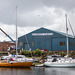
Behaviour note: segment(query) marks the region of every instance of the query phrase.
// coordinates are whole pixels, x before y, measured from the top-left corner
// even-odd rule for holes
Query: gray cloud
[[[51,24],[55,23],[56,20],[54,19],[57,19],[59,16],[60,15],[62,14],[62,10],[59,10],[58,8],[62,9],[61,8],[66,10],[70,9],[74,9],[75,5],[74,6],[75,1],[73,0],[0,0],[0,22],[6,24],[10,25],[11,24],[15,24],[15,12],[16,14],[15,8],[17,4],[18,8],[18,22],[19,26],[36,26],[34,27],[38,26],[36,27],[40,26],[53,25]],[[51,12],[51,7],[53,7],[56,9],[52,10],[55,12]],[[57,16],[53,14],[55,14],[56,12]],[[48,8],[50,9],[47,9]]]
[[[18,10],[20,13],[20,14],[32,11],[36,9],[40,9],[38,8],[42,7],[42,2],[39,0],[0,0],[0,22],[7,24],[14,24],[15,22],[15,16],[16,10],[15,12],[16,4],[18,6]]]
[[[15,21],[16,15],[16,4],[18,7],[17,11],[18,27],[19,25],[18,31],[18,35],[20,36],[32,31],[36,29],[41,27],[45,27],[49,29],[61,31],[65,32],[66,31],[65,28],[66,28],[65,25],[65,16],[64,16],[67,11],[68,13],[68,15],[74,31],[75,31],[75,20],[74,22],[75,16],[75,1],[73,0],[0,0],[0,27],[8,34],[13,38],[15,39],[15,26],[13,26],[17,23],[15,23],[16,19]],[[0,39],[2,40],[3,39],[8,40],[7,39],[7,38],[5,39],[5,35],[3,34],[1,34],[2,39],[1,37]],[[13,30],[13,31],[10,30],[14,29]]]
[[[54,8],[58,7],[56,8],[62,8],[66,10],[71,10],[75,8],[75,0],[43,0],[43,3],[47,6],[52,7],[56,7]]]

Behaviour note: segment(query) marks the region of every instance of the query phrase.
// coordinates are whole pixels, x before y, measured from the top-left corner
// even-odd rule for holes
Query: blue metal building
[[[41,29],[38,29],[32,32],[22,36],[18,38],[18,42],[21,48],[26,49],[24,50],[29,50],[30,47],[32,50],[40,49],[44,49],[43,48],[48,50],[49,51],[63,51],[67,50],[67,46],[66,39],[67,41],[66,36],[66,34],[64,33],[58,32],[44,28],[39,28]],[[68,42],[69,40],[69,50],[75,50],[75,38],[73,36],[69,35]]]

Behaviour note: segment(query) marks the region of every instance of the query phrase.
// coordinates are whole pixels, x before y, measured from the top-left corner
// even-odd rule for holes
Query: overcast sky
[[[40,27],[44,27],[49,29],[61,32],[66,32],[65,14],[67,14],[68,18],[69,19],[72,26],[74,33],[75,31],[75,0],[0,0],[0,28],[1,28],[9,35],[14,39],[15,39],[15,34],[16,30],[15,32],[16,16],[16,5],[17,7],[17,17],[18,23],[17,21],[18,25],[18,37],[19,37],[30,32],[40,28]],[[6,37],[0,30],[0,41],[7,40],[11,40],[7,38],[9,37]],[[70,26],[69,28],[69,23],[68,25],[69,29],[69,33],[72,34],[71,31]]]

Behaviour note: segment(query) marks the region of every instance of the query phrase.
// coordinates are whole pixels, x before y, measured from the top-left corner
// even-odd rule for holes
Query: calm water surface
[[[32,67],[30,68],[0,68],[0,75],[75,75],[75,68],[51,68],[47,67],[49,68],[45,67]]]

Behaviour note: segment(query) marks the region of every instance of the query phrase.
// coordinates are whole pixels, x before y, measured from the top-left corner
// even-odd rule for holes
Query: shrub
[[[25,55],[25,51],[23,49],[22,54],[23,55]]]
[[[73,51],[71,51],[70,54],[71,57],[75,57],[75,52]]]
[[[41,54],[42,52],[38,50],[40,49],[36,49],[35,53],[37,56],[41,56]]]
[[[49,50],[48,55],[51,55],[51,52]]]
[[[13,54],[15,52],[11,51],[10,54]]]
[[[66,54],[67,53],[61,52],[61,56],[63,56],[63,58]]]

